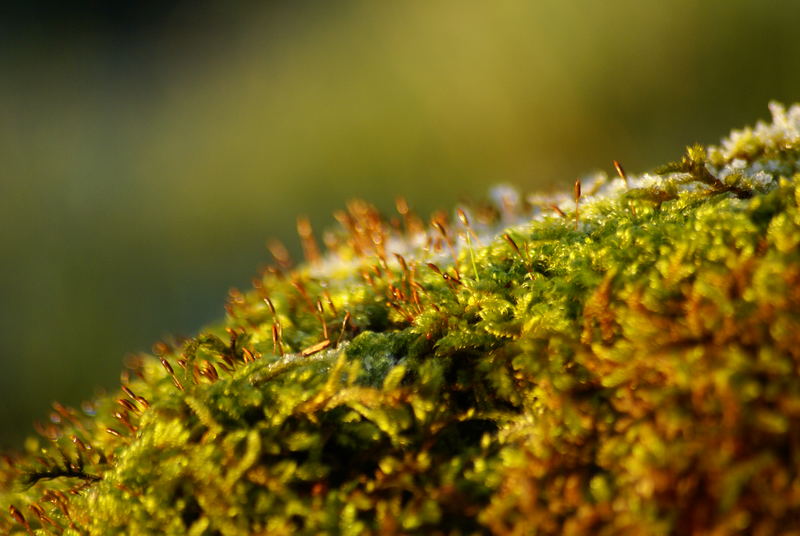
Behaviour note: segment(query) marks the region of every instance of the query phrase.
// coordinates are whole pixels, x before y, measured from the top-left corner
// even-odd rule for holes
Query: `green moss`
[[[734,133],[718,147],[690,147],[684,157],[652,174],[610,179],[601,175],[583,186],[577,214],[573,197],[518,199],[508,191],[496,206],[474,207],[453,223],[438,215],[428,230],[400,204],[400,221],[384,220],[368,205],[357,202],[337,216],[343,228],[327,237],[331,252],[319,259],[309,229],[300,231],[310,260],[291,270],[281,255],[247,293],[231,292],[226,320],[189,341],[167,341],[127,363],[122,390],[75,409],[55,405],[50,424],[39,426],[42,435],[0,461],[0,500],[12,514],[0,520],[0,532],[16,534],[189,534],[193,535],[419,533],[465,534],[770,533],[800,529],[800,210],[800,108],[773,107],[774,122]]]

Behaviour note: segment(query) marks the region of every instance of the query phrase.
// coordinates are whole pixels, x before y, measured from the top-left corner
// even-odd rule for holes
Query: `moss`
[[[0,532],[16,534],[189,534],[193,535],[419,533],[462,534],[771,533],[800,530],[800,174],[800,109],[772,105],[774,122],[735,132],[717,147],[690,147],[683,157],[651,174],[610,178],[602,174],[576,185],[573,196],[521,198],[511,190],[497,190],[497,204],[459,209],[453,221],[439,213],[427,228],[400,202],[398,218],[385,219],[365,203],[354,203],[337,216],[342,228],[325,236],[330,252],[320,257],[308,223],[300,226],[308,261],[294,268],[278,247],[275,266],[262,272],[249,292],[231,292],[225,320],[188,341],[165,341],[127,363],[121,390],[73,409],[59,405],[21,453],[8,453],[0,463],[0,500],[11,515],[0,519]]]

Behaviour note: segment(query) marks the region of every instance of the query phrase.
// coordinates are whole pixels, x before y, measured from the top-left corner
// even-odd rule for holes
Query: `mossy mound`
[[[28,440],[24,453],[7,455],[0,464],[0,501],[10,514],[0,520],[3,534],[187,534],[194,535],[305,534],[799,534],[800,525],[800,108],[773,107],[773,122],[734,133],[718,147],[691,147],[682,159],[650,175],[608,178],[602,173],[564,197],[524,199],[501,189],[497,205],[459,210],[452,221],[439,213],[427,227],[399,202],[399,217],[388,221],[363,202],[336,216],[343,228],[324,237],[330,252],[320,256],[309,225],[299,226],[308,262],[293,269],[280,247],[274,247],[277,265],[264,271],[248,293],[231,292],[226,321],[188,341],[167,341],[127,363],[122,390],[73,410],[56,404],[49,424],[39,426],[42,438]]]

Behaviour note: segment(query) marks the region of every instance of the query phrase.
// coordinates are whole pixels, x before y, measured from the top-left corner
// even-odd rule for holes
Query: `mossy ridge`
[[[325,238],[333,252],[321,258],[306,223],[299,228],[310,261],[294,270],[276,247],[277,266],[265,271],[248,293],[231,292],[226,321],[191,340],[158,343],[152,356],[135,356],[123,376],[124,390],[73,410],[55,404],[51,424],[38,426],[43,438],[28,440],[25,453],[6,456],[0,464],[0,497],[12,515],[0,519],[0,532],[16,534],[189,534],[534,533],[773,533],[800,529],[800,375],[800,230],[798,162],[800,109],[772,105],[773,122],[735,133],[719,147],[690,147],[685,157],[657,173],[584,183],[578,219],[571,197],[517,199],[507,194],[494,210],[465,211],[454,224],[438,214],[429,230],[400,203],[400,222],[386,222],[366,204],[355,203],[337,217],[344,230]],[[520,221],[495,238],[499,228]]]

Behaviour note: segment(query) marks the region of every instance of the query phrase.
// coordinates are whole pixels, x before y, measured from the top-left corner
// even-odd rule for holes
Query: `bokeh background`
[[[295,216],[307,214],[317,228],[332,224],[331,212],[356,196],[389,211],[396,195],[404,195],[422,215],[465,198],[480,198],[490,186],[504,181],[525,190],[555,188],[618,159],[631,171],[641,171],[678,156],[686,143],[715,141],[730,128],[766,118],[769,99],[794,102],[800,91],[800,3],[795,1],[695,0],[517,1],[299,2],[30,2],[0,6],[0,446],[15,446],[54,399],[75,405],[98,389],[116,387],[124,354],[147,349],[164,334],[190,334],[221,316],[228,287],[246,287],[260,265],[269,260],[264,239],[277,236],[297,251]]]

